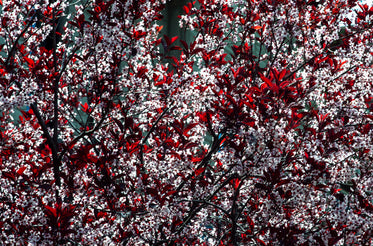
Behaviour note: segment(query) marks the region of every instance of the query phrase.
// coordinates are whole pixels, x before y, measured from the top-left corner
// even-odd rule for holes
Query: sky
[[[360,2],[364,3],[365,4],[369,4],[367,5],[372,6],[373,0],[362,0]]]

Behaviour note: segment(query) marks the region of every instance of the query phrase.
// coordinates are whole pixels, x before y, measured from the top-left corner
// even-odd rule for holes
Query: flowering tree
[[[162,36],[159,21],[167,0],[82,0],[68,6],[65,1],[18,0],[0,0],[2,6],[0,28],[0,185],[0,240],[2,244],[73,245],[145,245],[372,245],[373,211],[373,83],[370,77],[373,72],[372,23],[373,9],[354,0],[201,0],[187,2],[179,25],[196,33],[193,42],[180,41],[180,46],[175,45],[177,37]],[[181,55],[173,56],[172,50],[180,51]]]

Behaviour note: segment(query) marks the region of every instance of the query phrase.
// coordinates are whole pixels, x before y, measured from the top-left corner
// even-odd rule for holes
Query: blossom
[[[350,0],[330,1],[201,0],[186,3],[179,21],[180,28],[193,30],[195,34],[189,41],[163,35],[161,23],[163,9],[168,1],[91,1],[66,4],[62,1],[55,1],[51,4],[38,0],[19,2],[3,0],[0,27],[0,154],[0,191],[1,227],[0,242],[7,244],[128,244],[132,245],[179,244],[245,244],[302,245],[309,242],[313,244],[366,244],[371,242],[372,191],[372,97],[372,8],[364,5],[357,8],[355,17],[347,16],[358,3]]]

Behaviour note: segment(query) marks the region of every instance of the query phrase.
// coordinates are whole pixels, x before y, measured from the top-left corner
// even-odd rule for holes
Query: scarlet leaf
[[[252,229],[253,229],[255,224],[254,223],[252,219],[251,220],[250,216],[246,216],[246,219],[252,231]]]
[[[256,240],[260,245],[265,246],[266,246],[266,243],[262,240],[258,238]]]
[[[281,82],[280,86],[281,88],[285,88],[286,86],[290,84],[290,82],[288,81],[283,81],[285,82]]]
[[[33,60],[27,57],[24,57],[25,60],[28,64],[30,68],[34,68],[35,66],[35,64]]]
[[[156,29],[158,33],[163,29],[163,26],[157,26]]]
[[[186,14],[190,13],[189,12],[189,8],[187,6],[183,6],[183,8]]]
[[[207,113],[203,112],[197,112],[197,116],[198,116],[201,122],[202,123],[207,122]]]
[[[91,110],[86,102],[84,105],[82,103],[81,106],[83,110],[83,112],[90,113],[92,109]]]
[[[278,80],[281,81],[284,77],[287,71],[285,70],[287,69],[283,69],[279,75],[279,76]]]
[[[44,205],[45,209],[46,209],[45,212],[48,216],[54,218],[52,217],[57,218],[57,209],[49,206],[48,205]]]
[[[263,82],[267,85],[269,86],[267,87],[272,87],[272,83],[271,80],[266,77],[261,73],[259,73],[259,75]]]
[[[166,35],[164,35],[164,38],[168,47],[178,39],[178,36],[172,37],[171,39]]]
[[[202,167],[195,170],[195,176],[197,177],[198,176],[206,170],[204,169],[206,168]]]
[[[231,184],[233,185],[234,189],[237,189],[238,188],[240,183],[240,179],[236,178],[235,178],[231,180]]]
[[[17,172],[18,175],[22,175],[25,170],[27,167],[25,166],[23,166],[19,168]]]

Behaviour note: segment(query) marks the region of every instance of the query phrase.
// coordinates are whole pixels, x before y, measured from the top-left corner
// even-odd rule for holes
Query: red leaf
[[[15,181],[15,177],[14,173],[8,172],[2,172],[2,174],[4,177],[12,180]]]
[[[251,117],[247,117],[241,122],[244,124],[248,126],[253,127],[255,126],[255,119]]]
[[[18,175],[22,175],[24,171],[27,167],[26,166],[22,166],[24,167],[19,168],[17,172]]]
[[[200,175],[200,174],[204,172],[205,168],[203,167],[199,168],[195,170],[195,175],[196,177]]]
[[[363,126],[363,131],[362,132],[363,134],[367,134],[370,130],[371,127],[370,124],[367,124]]]
[[[166,196],[174,195],[173,194],[177,192],[176,190],[172,190],[168,192],[167,191]]]
[[[198,54],[196,53],[200,52],[205,50],[202,48],[195,48],[197,49],[192,49],[191,55],[192,54]]]
[[[140,39],[146,35],[146,32],[140,31],[134,31],[134,37],[137,41],[138,40]]]
[[[281,83],[280,86],[281,88],[285,88],[286,86],[290,84],[290,82],[289,81],[285,81]]]
[[[1,21],[2,26],[7,26],[7,23],[10,19],[7,17],[3,17]]]
[[[262,73],[259,73],[260,77],[265,84],[266,84],[270,87],[272,87],[272,83],[270,79],[266,78]]]
[[[168,47],[178,39],[178,36],[172,37],[171,39],[166,35],[164,35],[164,38],[166,42],[167,46]]]
[[[198,146],[198,144],[197,143],[189,142],[188,143],[184,145],[184,149],[187,149],[192,148]]]
[[[235,187],[233,188],[236,189],[238,188],[240,183],[240,179],[236,178],[235,178],[231,180],[231,184]]]
[[[191,124],[190,124],[184,129],[183,134],[184,135],[188,137],[190,136],[187,134],[192,128],[193,128],[197,125],[199,124],[197,123],[193,123]]]
[[[82,103],[81,105],[83,109],[83,112],[87,112],[90,113],[92,109],[91,110],[86,102],[84,105]]]
[[[282,185],[290,183],[292,181],[289,179],[284,179],[280,181],[275,185],[276,188]]]
[[[148,70],[145,66],[142,66],[138,68],[137,77],[141,78],[144,77],[144,76]]]
[[[158,33],[163,29],[163,26],[157,26],[156,29]]]
[[[117,125],[121,130],[123,132],[125,129],[121,121],[115,118],[113,118],[113,119]]]
[[[258,238],[255,240],[261,245],[265,246],[266,245],[264,241]]]
[[[207,122],[207,113],[205,112],[197,112],[197,116],[199,117],[201,123]]]
[[[183,8],[186,14],[190,13],[189,12],[189,8],[187,6],[183,6]]]
[[[253,228],[254,230],[254,225],[255,225],[252,219],[248,216],[247,215],[246,219],[252,231]]]
[[[171,38],[171,44],[175,42],[178,38],[178,36],[174,36],[176,37]]]
[[[188,45],[184,40],[180,40],[180,41],[186,50],[188,50]]]
[[[35,66],[35,64],[33,60],[27,57],[24,57],[25,60],[28,64],[30,68],[34,68]]]
[[[56,209],[51,207],[47,205],[43,206],[46,208],[46,214],[51,217],[57,218],[57,211]]]
[[[373,115],[365,115],[362,117],[368,118],[372,120],[373,120]]]
[[[305,153],[305,158],[308,159],[309,157],[309,155],[306,151]]]
[[[281,81],[284,77],[286,73],[286,69],[283,69],[280,74],[278,80]]]

